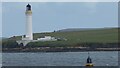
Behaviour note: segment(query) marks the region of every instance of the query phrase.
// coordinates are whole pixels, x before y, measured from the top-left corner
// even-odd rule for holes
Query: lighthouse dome
[[[27,10],[31,10],[31,5],[28,4],[26,7],[27,7]]]
[[[30,7],[32,6],[28,4],[26,7]]]

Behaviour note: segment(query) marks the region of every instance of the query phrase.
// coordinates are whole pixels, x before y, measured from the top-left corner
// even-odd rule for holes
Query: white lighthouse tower
[[[26,34],[23,38],[22,36],[22,40],[33,40],[32,27],[32,14],[31,5],[28,4],[26,7],[26,13],[25,11],[26,19]]]
[[[26,7],[26,13],[25,11],[26,19],[26,33],[23,37],[22,35],[22,40],[17,40],[16,42],[21,45],[24,46],[25,46],[30,42],[43,41],[56,41],[58,40],[53,37],[49,36],[45,36],[45,38],[38,38],[37,40],[33,40],[32,26],[32,14],[31,5],[28,4]]]

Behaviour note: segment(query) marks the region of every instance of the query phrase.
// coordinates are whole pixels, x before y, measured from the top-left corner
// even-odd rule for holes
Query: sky
[[[2,3],[0,1],[0,37],[2,37]]]
[[[33,32],[35,33],[46,32],[50,32],[55,30],[59,30],[69,28],[96,28],[113,27],[118,27],[118,6],[117,2],[3,2],[2,5],[2,36],[4,37],[8,37],[20,35],[24,35],[25,33],[25,28],[26,18],[25,14],[26,6],[28,3],[31,4],[32,8],[33,15],[32,13],[33,21],[32,20],[33,28]]]

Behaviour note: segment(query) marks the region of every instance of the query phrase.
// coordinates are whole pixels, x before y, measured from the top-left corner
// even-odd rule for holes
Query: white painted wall
[[[26,36],[27,40],[33,40],[32,27],[32,14],[28,14],[30,13],[26,14]]]
[[[42,41],[56,41],[58,40],[53,37],[49,36],[45,36],[44,38],[37,38],[37,40]]]

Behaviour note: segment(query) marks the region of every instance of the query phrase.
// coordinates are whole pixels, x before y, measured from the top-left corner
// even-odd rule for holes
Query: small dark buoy
[[[87,61],[87,63],[92,63],[92,58],[91,60],[90,56],[88,56]]]
[[[85,66],[90,67],[92,67],[92,65],[93,67],[92,60],[89,55],[89,51],[88,54],[88,56],[87,61]]]

